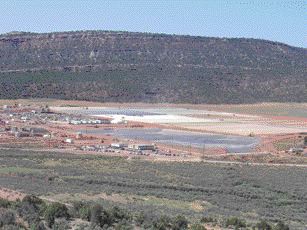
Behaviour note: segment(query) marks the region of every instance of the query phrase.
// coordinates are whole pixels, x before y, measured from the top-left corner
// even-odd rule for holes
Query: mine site
[[[196,107],[198,106],[173,105],[125,104],[104,104],[100,106],[77,102],[70,105],[63,101],[47,103],[41,100],[39,104],[28,101],[21,103],[10,101],[10,104],[2,104],[1,115],[1,148],[9,148],[20,146],[30,149],[104,155],[118,155],[131,158],[140,157],[150,160],[195,161],[213,160],[220,161],[231,161],[245,163],[258,163],[296,165],[306,166],[307,158],[307,105],[303,103],[300,107],[301,114],[294,111],[289,107],[290,116],[279,116],[278,109],[283,108],[283,104],[259,105],[252,105],[252,107],[270,106],[277,109],[273,114],[250,113],[247,105],[244,112],[229,112],[230,106],[225,109],[221,105],[213,109],[211,105]]]

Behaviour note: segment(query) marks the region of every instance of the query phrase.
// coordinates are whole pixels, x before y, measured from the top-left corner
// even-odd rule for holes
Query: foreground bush
[[[116,206],[112,207],[109,211],[109,215],[111,218],[113,223],[114,222],[119,222],[123,220],[131,220],[132,217],[131,216],[128,212]]]
[[[74,202],[73,204],[72,215],[76,218],[80,218],[87,221],[90,221],[91,213],[91,209],[90,205],[84,202]]]
[[[170,229],[172,225],[172,221],[170,217],[166,216],[161,216],[160,218],[154,221],[152,225],[153,227],[153,229],[164,230]]]
[[[216,219],[215,219],[211,217],[202,217],[200,221],[203,223],[209,223],[216,222]]]
[[[256,229],[259,230],[272,230],[272,227],[267,221],[263,220],[262,221],[256,224]]]
[[[24,229],[43,230],[51,229],[56,230],[61,230],[74,228],[79,229],[99,230],[106,229],[124,230],[141,229],[164,230],[183,230],[187,229],[194,230],[206,230],[204,223],[213,223],[214,226],[221,227],[222,219],[215,219],[207,217],[200,218],[200,223],[193,223],[189,226],[189,221],[185,216],[179,215],[175,217],[167,216],[155,216],[155,219],[153,220],[142,212],[133,215],[133,214],[121,208],[114,206],[108,209],[104,209],[102,205],[95,203],[75,202],[70,210],[65,204],[57,203],[52,203],[48,205],[39,198],[32,196],[27,196],[21,201],[11,203],[4,200],[0,201],[3,207],[0,207],[0,229],[10,230],[20,230]],[[280,221],[274,225],[263,220],[252,227],[247,229],[260,230],[289,230],[289,226]],[[232,217],[225,220],[224,225],[228,229],[246,229],[247,224],[244,220],[237,217]],[[74,225],[79,223],[79,227]],[[81,218],[85,221],[80,221]]]
[[[68,209],[67,209],[66,205],[59,203],[52,203],[46,208],[44,216],[46,222],[49,227],[52,227],[55,221],[55,218],[63,218],[68,219],[69,217]]]
[[[226,221],[226,227],[233,226],[237,228],[241,228],[246,227],[246,225],[245,221],[236,217],[230,217],[232,218],[228,218]]]
[[[95,225],[101,225],[99,226],[103,225],[102,222],[102,215],[103,209],[101,205],[95,205],[91,208],[90,213],[90,221],[93,227]]]
[[[172,229],[177,230],[187,229],[188,225],[188,219],[187,221],[186,217],[182,216],[178,216],[174,218],[173,223]]]
[[[192,230],[206,230],[206,229],[203,225],[199,224],[192,224],[189,229]]]
[[[0,209],[0,228],[2,229],[5,227],[3,226],[10,225],[14,225],[16,222],[16,218],[15,213],[10,210],[3,210],[1,211]]]
[[[289,230],[290,229],[288,225],[287,225],[282,222],[278,222],[274,228],[274,230]]]
[[[0,198],[0,208],[8,208],[11,204],[11,202],[7,200]]]
[[[41,217],[44,213],[47,206],[46,205],[44,201],[34,196],[25,196],[21,202],[16,203],[17,211],[18,215],[28,222],[30,226],[35,226],[37,227],[40,221],[40,215]]]

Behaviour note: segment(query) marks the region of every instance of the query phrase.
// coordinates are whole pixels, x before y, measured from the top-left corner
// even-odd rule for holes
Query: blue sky
[[[146,0],[112,0],[108,1],[98,0],[0,0],[0,34],[12,31],[47,32],[58,31],[85,30],[113,30],[162,33],[222,37],[238,37],[259,38],[282,42],[299,47],[307,47],[306,19],[306,0],[300,0]]]

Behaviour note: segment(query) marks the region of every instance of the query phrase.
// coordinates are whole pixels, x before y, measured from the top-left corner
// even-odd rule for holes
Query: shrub
[[[226,221],[226,227],[231,226],[236,226],[234,227],[238,228],[246,227],[246,225],[245,221],[236,217],[230,217],[232,218],[228,218]]]
[[[0,198],[0,207],[4,208],[8,208],[11,204],[11,202],[7,200],[3,199]]]
[[[69,215],[68,210],[66,206],[66,205],[59,203],[55,202],[57,203],[53,203],[47,207],[46,212],[50,212],[53,213],[56,218],[60,218],[61,217],[67,219],[69,218]]]
[[[90,213],[91,209],[89,204],[82,202],[74,202],[73,204],[73,208],[72,212],[74,217],[84,219],[82,220],[90,221]]]
[[[186,217],[182,216],[178,216],[174,218],[173,223],[172,229],[177,230],[187,229],[188,223],[188,219],[187,221]]]
[[[145,212],[141,212],[137,214],[136,213],[134,220],[135,218],[135,221],[137,226],[141,226],[145,221],[146,217],[144,213]]]
[[[124,221],[120,221],[114,228],[116,230],[132,230],[134,229],[130,222],[126,221],[128,220],[122,220]]]
[[[101,219],[101,226],[111,226],[114,222],[115,221],[114,218],[111,213],[105,210],[102,212]]]
[[[216,220],[214,218],[210,217],[202,217],[200,221],[202,222],[200,223],[209,223],[216,222]]]
[[[289,230],[290,229],[289,226],[280,221],[281,222],[279,222],[275,225],[273,229],[276,230]]]
[[[272,229],[271,225],[264,220],[262,220],[262,221],[256,224],[256,229],[259,230],[271,230]]]
[[[197,224],[192,224],[189,229],[192,230],[206,230],[206,229],[203,225],[196,223]]]
[[[102,206],[97,204],[98,205],[95,205],[91,208],[90,213],[90,221],[92,225],[101,225],[101,218],[103,209]]]
[[[94,230],[101,230],[104,229],[99,226],[100,225],[94,224],[92,224],[89,228],[85,228],[85,229]],[[80,228],[80,230],[84,230],[84,228]]]
[[[123,210],[116,206],[115,206],[110,210],[110,214],[114,222],[118,222],[122,220],[127,220],[131,219],[131,217],[128,213],[128,212]]]
[[[50,227],[54,224],[55,218],[63,218],[68,219],[69,217],[68,210],[66,206],[66,205],[59,203],[52,203],[46,208],[44,216],[48,226]]]
[[[31,225],[37,226],[36,225],[39,223],[40,219],[40,208],[33,204],[34,203],[24,202],[20,202],[17,206],[17,213],[26,221]]]
[[[34,205],[38,206],[44,204],[44,201],[37,197],[32,195],[29,195],[25,196],[22,200],[22,202],[27,202]]]
[[[84,220],[90,221],[90,207],[88,206],[84,206],[80,208],[79,213],[79,217]]]
[[[47,230],[47,228],[45,226],[44,221],[43,223],[42,221],[38,223],[37,226],[34,226],[30,229],[41,230]]]
[[[54,230],[62,230],[69,229],[69,222],[68,224],[67,220],[63,219],[59,219],[57,222],[56,220],[52,228]]]
[[[5,230],[21,230],[22,228],[20,226],[12,225],[7,225],[2,229]]]
[[[51,212],[47,212],[44,216],[44,218],[46,222],[48,227],[52,227],[55,221],[55,217],[54,216]]]
[[[15,214],[13,211],[9,210],[5,210],[1,213],[0,214],[0,227],[2,227],[6,225],[14,225],[16,223],[16,219]]]
[[[28,195],[24,197],[21,203],[28,204],[32,206],[35,210],[37,212],[41,215],[43,215],[44,212],[47,207],[46,203],[41,199],[35,196],[31,195]]]
[[[167,216],[161,216],[161,217],[153,222],[153,228],[159,230],[166,230],[171,228],[172,227],[171,218]]]
[[[78,224],[76,227],[75,225],[75,230],[79,230],[90,229],[90,225],[87,223],[82,223]]]

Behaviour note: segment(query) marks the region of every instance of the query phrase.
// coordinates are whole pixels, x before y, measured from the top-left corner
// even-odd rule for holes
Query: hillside
[[[113,102],[158,102],[191,103],[249,103],[273,101],[278,102],[307,102],[307,49],[293,47],[280,43],[255,39],[230,39],[141,33],[98,31],[82,31],[80,32],[70,32],[39,34],[29,33],[13,33],[0,35],[0,98],[20,98],[43,97]]]

